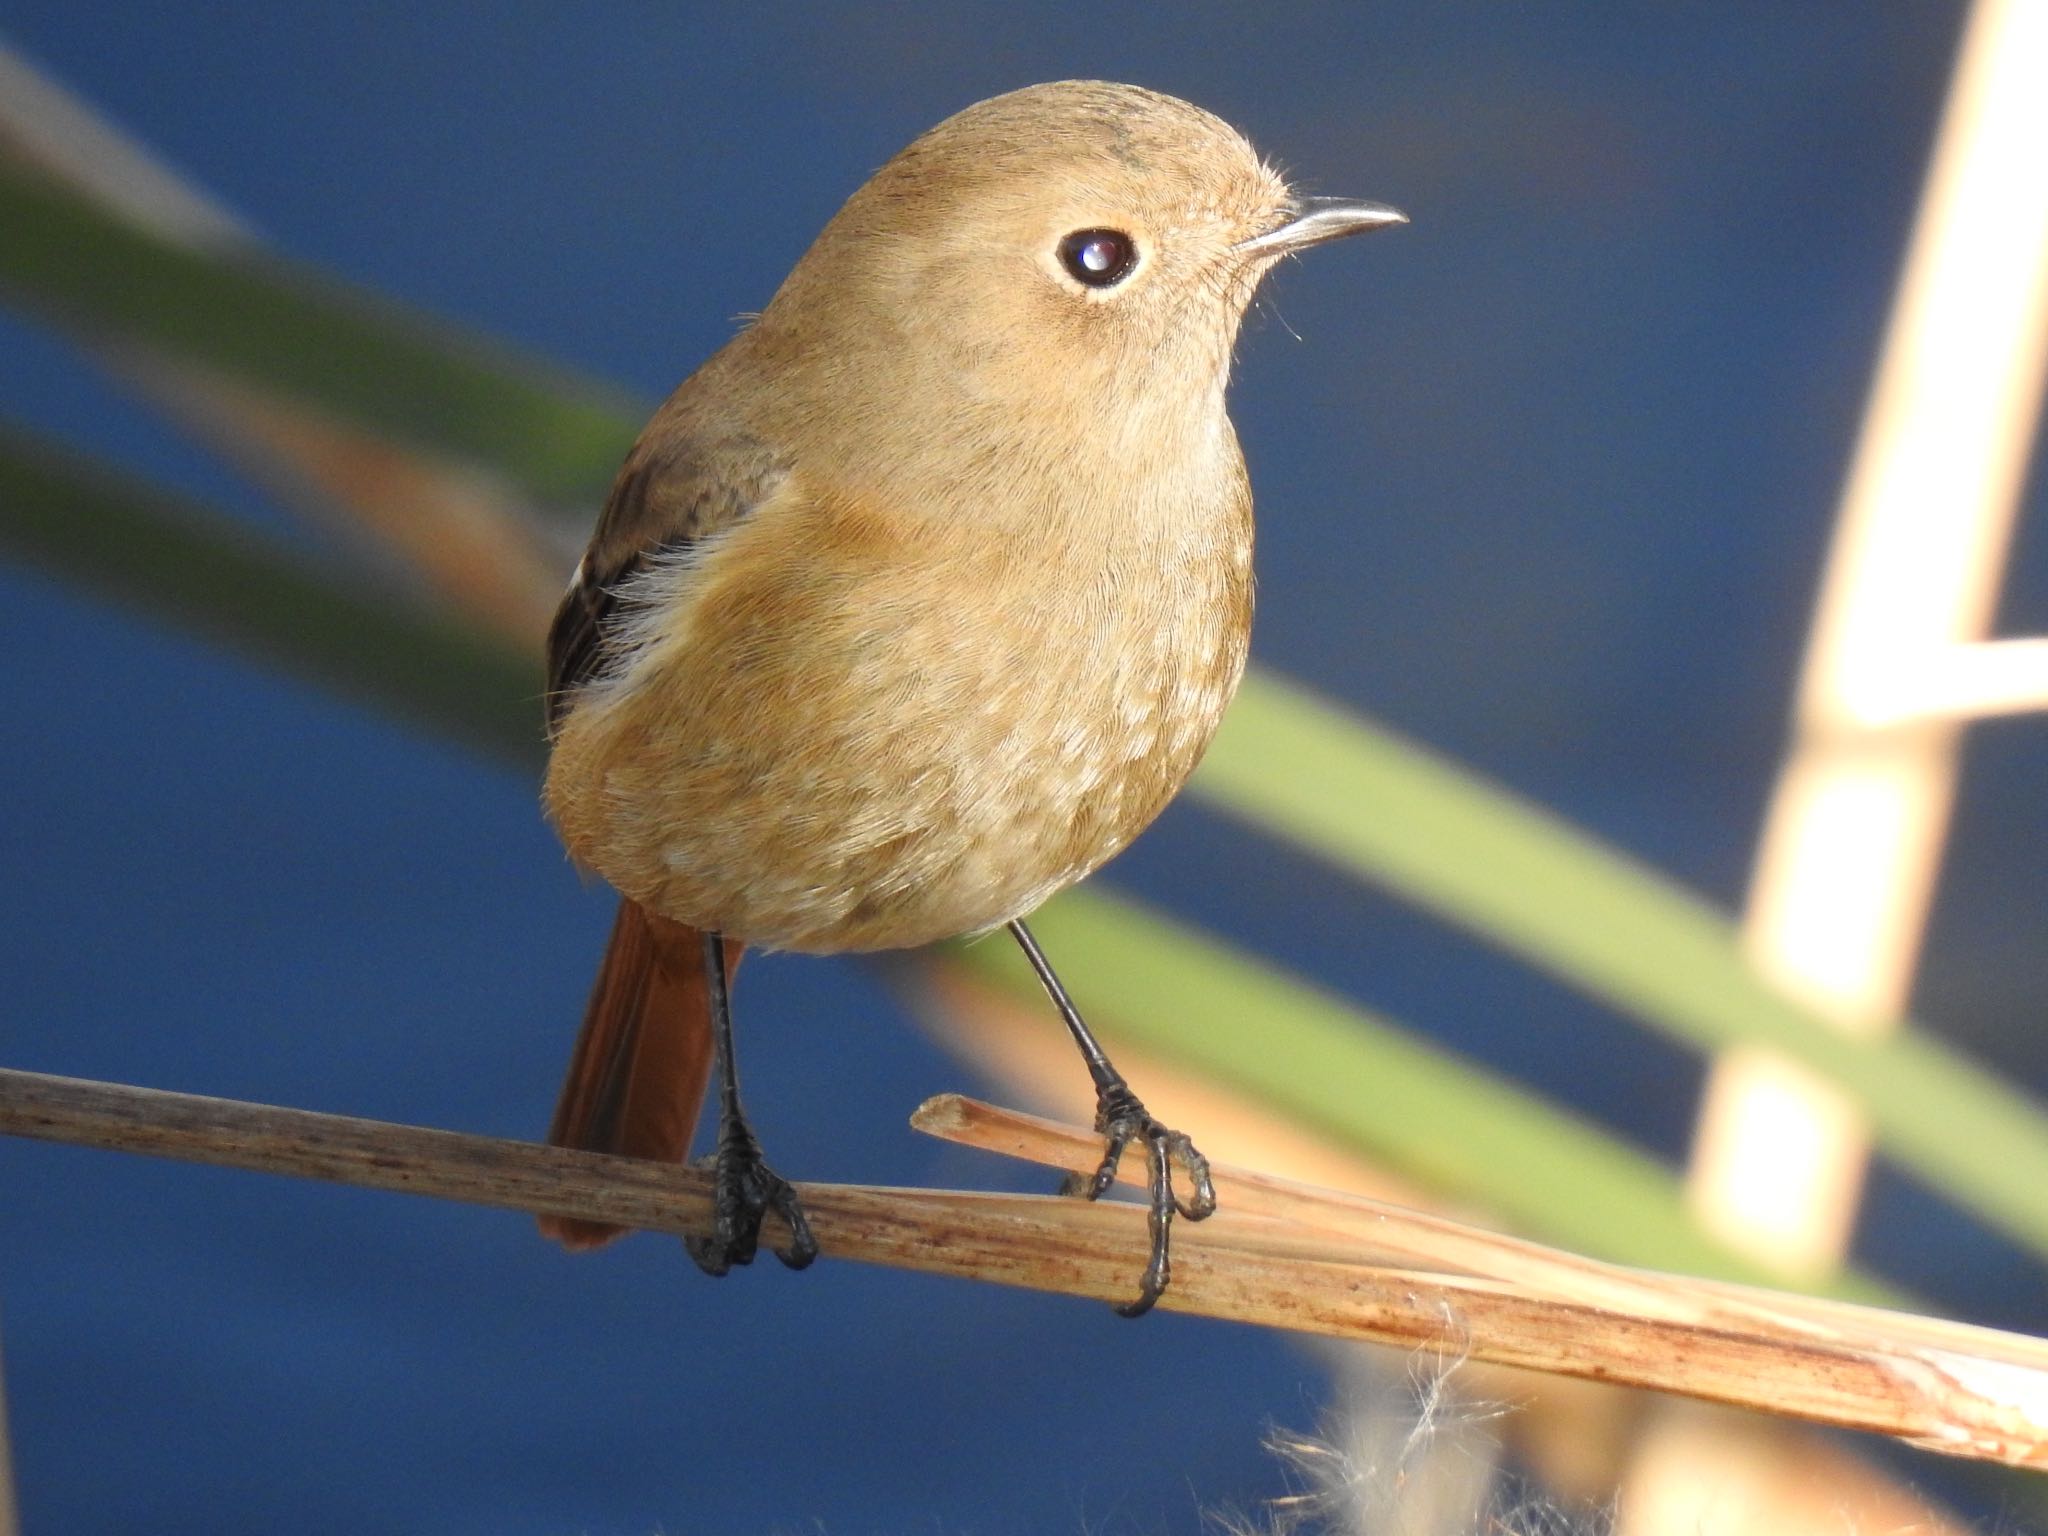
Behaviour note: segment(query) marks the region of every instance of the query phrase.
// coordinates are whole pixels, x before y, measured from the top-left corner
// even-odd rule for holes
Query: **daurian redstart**
[[[792,1188],[766,1165],[740,1107],[726,990],[743,945],[822,953],[905,948],[1006,925],[1023,946],[1088,1061],[1108,1152],[1087,1193],[1103,1193],[1129,1141],[1149,1157],[1153,1246],[1132,1313],[1147,1309],[1167,1284],[1170,1218],[1214,1209],[1206,1164],[1187,1137],[1156,1122],[1104,1056],[1023,925],[1028,913],[1123,849],[1179,790],[1207,746],[1243,671],[1252,609],[1252,498],[1225,402],[1234,338],[1257,283],[1284,255],[1405,219],[1381,203],[1298,196],[1228,124],[1186,102],[1123,84],[1067,82],[1025,88],[969,107],[916,139],[849,198],[759,315],[667,399],[626,459],[550,633],[548,809],[572,855],[623,895],[550,1135],[556,1144],[647,1158],[684,1157],[713,1060],[721,1073],[714,1236],[690,1251],[712,1273],[752,1260],[764,1211],[776,1210],[793,1233],[785,1262],[805,1265],[817,1250]],[[618,1228],[548,1217],[544,1229],[574,1247],[604,1242]]]

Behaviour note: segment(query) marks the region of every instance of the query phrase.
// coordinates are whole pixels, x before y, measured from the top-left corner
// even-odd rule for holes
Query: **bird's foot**
[[[1122,1316],[1138,1317],[1150,1310],[1170,1282],[1169,1235],[1174,1213],[1199,1222],[1215,1212],[1216,1199],[1208,1162],[1185,1134],[1168,1128],[1153,1117],[1127,1086],[1118,1080],[1099,1094],[1095,1129],[1108,1139],[1105,1155],[1091,1178],[1069,1177],[1066,1191],[1097,1200],[1114,1185],[1123,1152],[1134,1141],[1142,1142],[1147,1154],[1151,1251],[1136,1300],[1115,1307]],[[1172,1174],[1176,1161],[1184,1171],[1192,1195],[1184,1199],[1176,1192]]]
[[[764,1215],[772,1210],[790,1230],[790,1244],[776,1255],[791,1269],[805,1269],[817,1256],[819,1249],[793,1186],[765,1163],[758,1142],[744,1121],[733,1121],[721,1128],[718,1150],[710,1162],[714,1172],[713,1229],[709,1237],[688,1237],[683,1240],[690,1256],[706,1274],[725,1275],[733,1265],[750,1265],[756,1254]]]

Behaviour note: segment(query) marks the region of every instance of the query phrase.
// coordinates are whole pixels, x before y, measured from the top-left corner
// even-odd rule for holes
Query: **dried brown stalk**
[[[1168,1309],[1299,1331],[1385,1343],[1670,1392],[1900,1437],[1943,1453],[2048,1466],[2048,1345],[2008,1335],[1807,1302],[1772,1312],[1776,1298],[1622,1271],[1431,1217],[1232,1169],[1217,1170],[1226,1210],[1208,1222],[1178,1226]],[[702,1231],[709,1219],[708,1176],[695,1170],[442,1131],[0,1069],[0,1132],[390,1189],[528,1211],[569,1214],[680,1234]],[[1147,1248],[1140,1209],[1056,1198],[809,1184],[800,1189],[823,1251],[837,1257],[1115,1301],[1131,1295]],[[948,1096],[925,1105],[916,1123],[938,1135],[1067,1167],[1087,1166],[1097,1154],[1091,1134]]]

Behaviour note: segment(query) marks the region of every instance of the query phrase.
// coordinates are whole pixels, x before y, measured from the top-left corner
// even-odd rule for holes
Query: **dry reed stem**
[[[1619,1266],[1492,1231],[1445,1215],[1243,1169],[1212,1166],[1220,1203],[1232,1210],[1347,1239],[1349,1261],[1415,1265],[1436,1272],[1502,1281],[1528,1296],[1735,1331],[1746,1329],[1844,1344],[1942,1351],[2039,1373],[2048,1384],[2048,1342],[1977,1325],[1749,1286]],[[1099,1161],[1100,1138],[1063,1124],[947,1093],[927,1100],[912,1117],[912,1127],[938,1138],[1076,1173],[1091,1171]],[[1119,1173],[1125,1183],[1139,1184],[1143,1166],[1130,1162]]]
[[[1526,1373],[1467,1359],[1456,1375],[1467,1400],[1516,1405],[1496,1426],[1499,1438],[1550,1492],[1591,1507],[1609,1502],[1622,1478],[1622,1462],[1644,1418],[1644,1400],[1633,1392],[1582,1379]],[[1909,1489],[1910,1462],[1889,1473],[1870,1460],[1867,1447],[1847,1444],[1811,1428],[1795,1436],[1774,1436],[1784,1421],[1715,1407],[1707,1411],[1775,1474],[1758,1528],[1776,1532],[1913,1531],[1919,1536],[1961,1535],[1965,1525]],[[1073,1074],[1071,1044],[1046,1032],[1038,1012],[947,957],[931,954],[890,967],[927,1029],[952,1051],[1053,1119],[1085,1123],[1093,1108],[1093,1092]],[[1144,1083],[1146,1102],[1172,1124],[1199,1127],[1202,1147],[1242,1167],[1272,1168],[1300,1185],[1371,1195],[1397,1206],[1430,1208],[1429,1196],[1355,1153],[1341,1151],[1268,1107],[1255,1106],[1222,1086],[1190,1075],[1185,1064],[1126,1042],[1115,1053],[1130,1080]],[[1343,1341],[1320,1341],[1333,1362],[1356,1359]],[[1244,1196],[1234,1186],[1225,1197],[1236,1210]]]
[[[1949,1454],[2048,1467],[2048,1355],[2033,1341],[1924,1323],[1952,1342],[1966,1336],[1997,1347],[1977,1350],[1880,1345],[1866,1309],[1836,1336],[1706,1323],[1626,1307],[1652,1279],[1405,1212],[1225,1168],[1218,1183],[1229,1208],[1205,1224],[1178,1224],[1167,1309],[1663,1390],[1898,1437]],[[708,1175],[692,1169],[437,1130],[0,1069],[0,1132],[408,1192],[525,1211],[568,1214],[679,1234],[703,1231],[709,1216]],[[831,1256],[1119,1302],[1132,1296],[1146,1249],[1144,1213],[1132,1206],[1043,1197],[806,1184],[799,1187],[823,1251]],[[1092,1160],[1093,1136],[946,1095],[919,1111],[921,1127],[999,1150],[1047,1150],[1058,1167]],[[1543,1254],[1537,1287],[1477,1272],[1489,1240],[1518,1264]],[[1583,1274],[1601,1275],[1599,1305],[1559,1298]],[[1431,1257],[1426,1232],[1446,1227],[1450,1258]],[[1740,1311],[1762,1305],[1745,1293]]]
[[[1788,1371],[1806,1348],[1837,1350],[1892,1374],[1902,1420],[1927,1412],[1946,1423],[1933,1437],[1893,1430],[1932,1449],[2048,1467],[2048,1341],[1956,1322],[1744,1286],[1625,1268],[1486,1230],[1446,1216],[1217,1164],[1212,1169],[1220,1205],[1241,1219],[1289,1231],[1287,1250],[1301,1257],[1385,1268],[1438,1280],[1448,1294],[1474,1295],[1490,1283],[1525,1301],[1623,1325],[1612,1341],[1625,1347],[1632,1325],[1663,1325],[1673,1338],[1695,1337],[1699,1378],[1658,1381],[1632,1373],[1629,1361],[1603,1362],[1604,1321],[1580,1339],[1584,1361],[1537,1367],[1837,1423],[1800,1406],[1804,1395],[1790,1382],[1786,1398],[1742,1397],[1739,1351],[1721,1349],[1736,1340],[1786,1346]],[[954,1095],[940,1095],[921,1106],[911,1123],[930,1135],[1077,1173],[1091,1170],[1099,1157],[1099,1140],[1091,1133]],[[1532,1363],[1494,1348],[1468,1313],[1470,1357],[1508,1364]],[[1317,1247],[1307,1234],[1320,1231],[1343,1246],[1340,1251]],[[1127,1161],[1124,1181],[1134,1183],[1141,1169]]]

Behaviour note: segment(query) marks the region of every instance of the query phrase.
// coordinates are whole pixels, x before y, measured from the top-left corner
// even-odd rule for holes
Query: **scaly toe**
[[[790,1268],[807,1268],[819,1251],[794,1187],[768,1167],[755,1148],[742,1145],[722,1150],[714,1160],[713,1228],[710,1236],[684,1238],[687,1253],[705,1273],[720,1277],[733,1267],[751,1264],[758,1251],[760,1231],[765,1214],[772,1208],[793,1234],[788,1254],[777,1254]]]
[[[1115,1307],[1121,1315],[1137,1317],[1152,1309],[1170,1282],[1170,1228],[1176,1212],[1194,1222],[1210,1216],[1217,1206],[1209,1163],[1184,1133],[1173,1131],[1152,1117],[1127,1088],[1104,1095],[1098,1107],[1097,1130],[1108,1139],[1105,1155],[1091,1179],[1071,1176],[1065,1188],[1095,1200],[1113,1185],[1124,1150],[1134,1140],[1141,1142],[1146,1152],[1150,1250],[1136,1300]],[[1172,1170],[1179,1163],[1190,1191],[1184,1196],[1176,1189]]]

